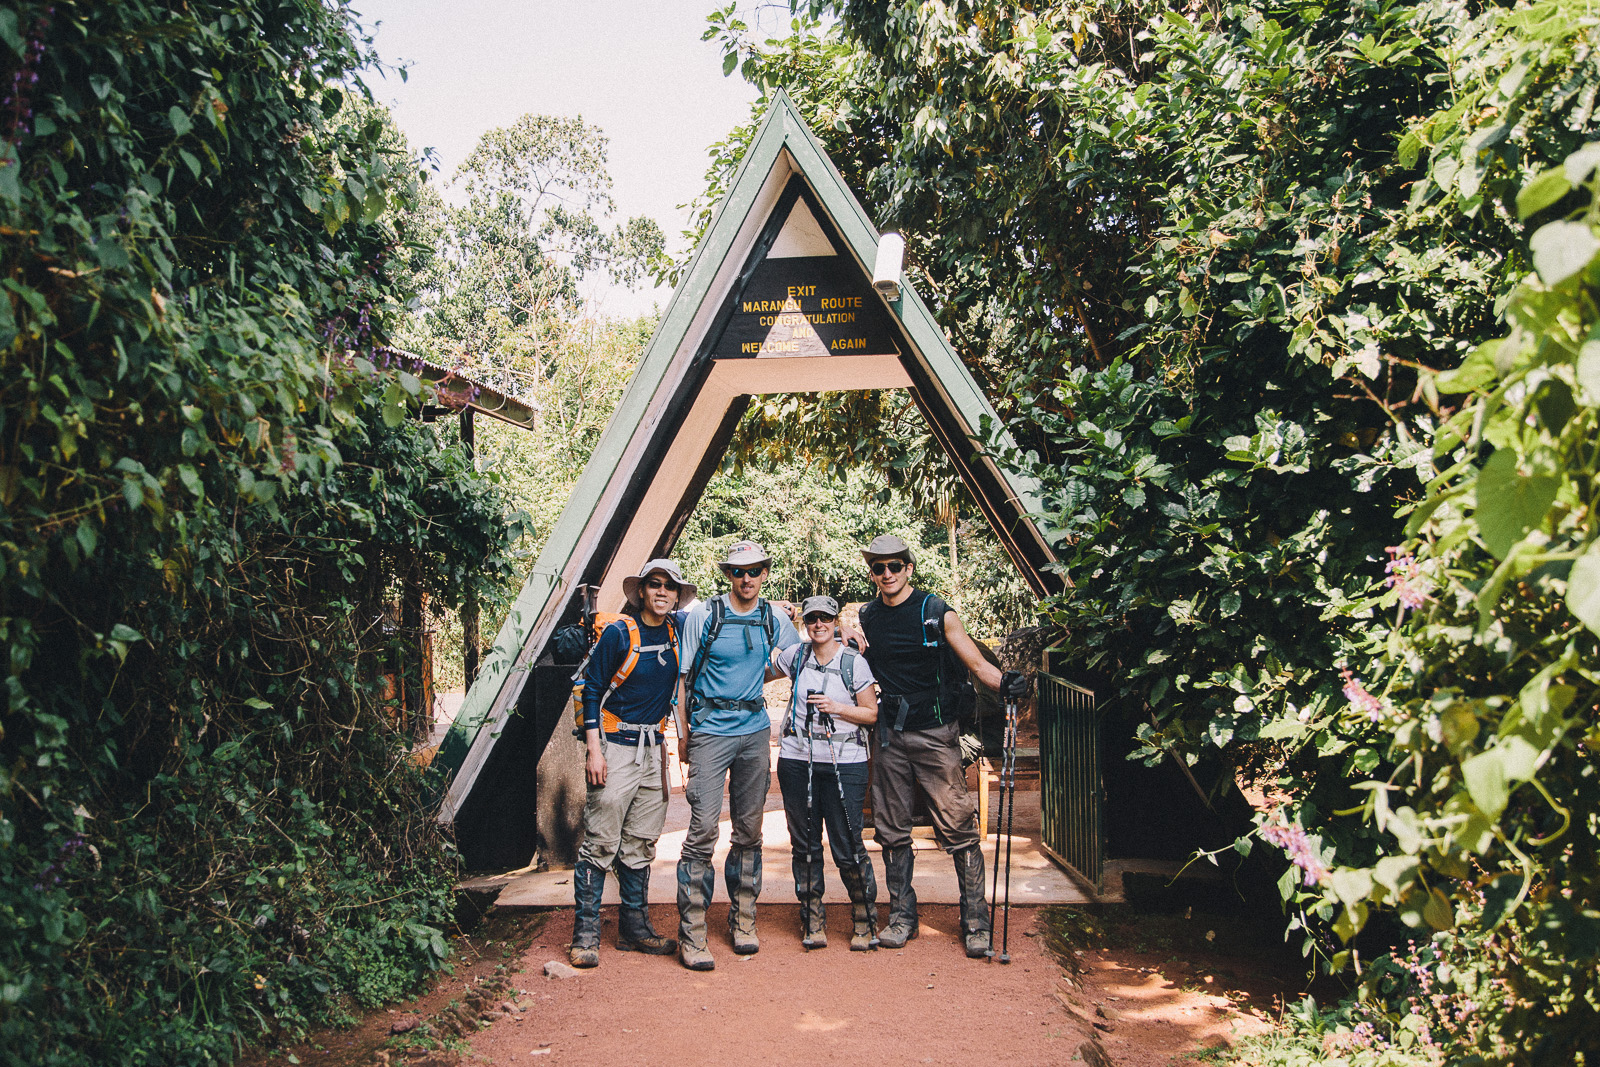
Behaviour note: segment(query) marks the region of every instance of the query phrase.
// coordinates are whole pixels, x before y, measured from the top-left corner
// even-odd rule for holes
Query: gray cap
[[[802,620],[814,613],[837,617],[839,613],[839,604],[833,597],[825,595],[816,595],[805,599],[801,606],[800,615]]]
[[[869,561],[877,558],[900,557],[915,565],[915,558],[911,548],[903,538],[892,534],[881,534],[874,538],[865,549],[861,550],[863,557]]]
[[[684,578],[678,565],[670,559],[658,558],[649,561],[643,566],[638,574],[625,577],[622,584],[625,597],[630,603],[641,603],[637,594],[640,582],[654,572],[660,572],[676,583],[679,588],[675,608],[693,600],[697,594],[697,586]]]
[[[748,566],[757,563],[770,563],[770,557],[760,544],[749,540],[739,540],[730,545],[721,566]]]

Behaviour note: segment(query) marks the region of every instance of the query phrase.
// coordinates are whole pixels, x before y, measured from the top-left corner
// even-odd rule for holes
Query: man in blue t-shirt
[[[692,970],[714,969],[706,938],[706,913],[714,888],[713,852],[716,846],[725,780],[729,795],[731,838],[724,874],[730,900],[729,923],[735,953],[746,955],[757,952],[756,900],[761,888],[762,814],[770,780],[770,722],[762,692],[773,654],[801,641],[784,605],[775,605],[759,597],[771,560],[760,544],[742,540],[731,545],[721,566],[730,583],[730,591],[692,608],[685,618],[680,665],[684,681],[678,757],[687,764],[686,793],[692,816],[678,867],[679,953],[682,964]]]
[[[606,870],[616,871],[620,901],[617,949],[670,956],[677,943],[656,933],[648,920],[648,880],[667,809],[661,727],[670,713],[679,675],[679,641],[685,614],[676,608],[694,598],[696,588],[670,559],[653,559],[623,581],[627,617],[612,622],[603,629],[587,662],[582,693],[582,713],[587,791],[583,817],[583,835],[574,872],[575,921],[568,959],[577,968],[599,964],[600,912]],[[634,648],[636,632],[638,657],[623,674]]]

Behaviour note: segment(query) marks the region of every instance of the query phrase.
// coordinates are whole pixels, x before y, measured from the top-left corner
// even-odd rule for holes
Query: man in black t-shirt
[[[876,839],[883,851],[890,902],[888,927],[879,934],[882,947],[899,948],[918,934],[910,831],[916,784],[926,795],[937,838],[954,860],[960,888],[961,925],[966,955],[982,959],[990,948],[990,921],[984,898],[984,868],[975,804],[967,789],[961,762],[955,694],[964,679],[950,676],[969,670],[979,683],[1008,697],[1025,696],[1029,685],[1021,673],[1003,672],[985,659],[955,613],[939,596],[913,588],[914,556],[905,540],[888,534],[878,536],[862,551],[879,595],[860,610],[860,625],[869,645],[864,653],[880,687],[878,726],[875,735],[872,798]]]

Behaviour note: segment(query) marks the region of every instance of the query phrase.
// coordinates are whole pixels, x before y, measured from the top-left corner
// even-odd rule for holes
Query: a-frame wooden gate
[[[523,865],[541,844],[558,857],[570,853],[584,794],[581,761],[548,758],[547,741],[564,730],[572,667],[554,662],[549,648],[555,628],[578,617],[578,586],[596,586],[601,611],[622,605],[621,579],[650,557],[668,555],[723,454],[752,394],[907,388],[1023,577],[1041,595],[1056,586],[1051,548],[1029,517],[1037,508],[1034,486],[1000,470],[973,443],[992,409],[914,289],[902,283],[897,299],[887,300],[870,285],[880,235],[788,98],[780,91],[675,293],[622,400],[512,609],[434,763],[449,776],[439,818],[453,826],[470,868]]]

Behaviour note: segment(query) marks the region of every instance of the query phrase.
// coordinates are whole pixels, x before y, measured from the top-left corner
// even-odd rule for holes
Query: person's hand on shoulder
[[[864,652],[868,649],[869,644],[863,632],[857,628],[841,622],[839,628],[841,643],[858,651]]]

